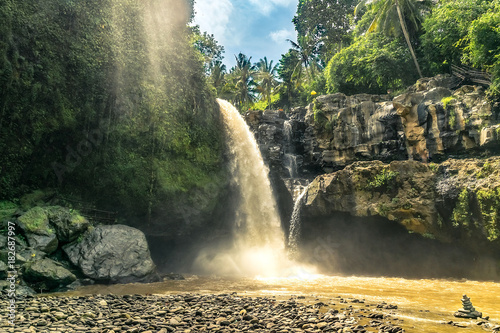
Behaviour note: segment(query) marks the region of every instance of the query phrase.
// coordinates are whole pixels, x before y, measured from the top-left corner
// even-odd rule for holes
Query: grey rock
[[[73,242],[63,247],[63,249],[73,264],[79,267],[86,276],[92,279],[117,283],[123,283],[137,281],[150,281],[155,279],[155,266],[151,258],[147,242],[145,236],[140,230],[124,225],[117,225],[107,226],[101,225],[86,234],[80,242]]]
[[[50,224],[52,225],[60,242],[70,242],[78,238],[79,235],[86,231],[90,224],[88,220],[79,214],[75,211],[70,209],[58,206],[48,207],[47,212]]]
[[[36,288],[42,288],[47,290],[51,290],[61,286],[65,286],[76,280],[76,276],[60,264],[48,258],[43,259],[28,263],[23,266],[23,276],[24,280]]]
[[[26,236],[29,244],[33,249],[41,251],[49,254],[55,251],[58,247],[58,240],[55,234],[50,234],[46,235],[31,233],[27,233]]]

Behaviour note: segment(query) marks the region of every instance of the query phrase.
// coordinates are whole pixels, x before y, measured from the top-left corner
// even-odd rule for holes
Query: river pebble
[[[55,333],[61,332],[70,333],[82,332],[129,333],[209,332],[214,333],[237,332],[266,332],[270,333],[291,332],[316,332],[361,333],[375,332],[402,333],[405,329],[394,324],[395,319],[378,312],[387,305],[379,307],[375,304],[370,308],[356,309],[350,306],[339,309],[332,308],[334,303],[307,302],[300,297],[281,300],[271,297],[245,297],[233,294],[205,295],[192,294],[172,295],[101,295],[68,297],[64,296],[35,297],[27,296],[17,298],[17,314],[15,326],[10,326],[7,321],[7,300],[0,300],[0,332],[16,333],[20,332]],[[364,300],[343,300],[339,303],[364,303]]]

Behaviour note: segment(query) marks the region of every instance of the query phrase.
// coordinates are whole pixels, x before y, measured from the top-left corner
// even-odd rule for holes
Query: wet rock
[[[86,276],[94,280],[107,281],[114,283],[120,283],[144,281],[152,281],[157,279],[155,270],[155,266],[151,258],[147,242],[144,235],[140,230],[124,225],[116,225],[106,226],[102,225],[96,227],[90,232],[86,234],[82,240],[78,242],[74,242],[63,247],[64,250],[73,264],[79,267]]]

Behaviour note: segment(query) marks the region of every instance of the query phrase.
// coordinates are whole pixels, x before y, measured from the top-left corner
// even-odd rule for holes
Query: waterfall
[[[286,120],[283,125],[284,129],[284,133],[285,139],[287,143],[291,144],[293,136],[293,132],[292,125],[290,120]]]
[[[302,191],[295,201],[293,210],[290,222],[289,230],[288,245],[288,252],[290,257],[293,258],[297,255],[298,249],[298,242],[301,232],[301,212],[303,204],[302,202],[308,190],[308,185]]]
[[[286,153],[285,153],[283,157],[283,164],[289,173],[289,177],[292,178],[297,178],[298,176],[298,169],[297,156],[292,154]]]
[[[226,131],[227,143],[231,158],[230,167],[232,182],[240,192],[239,200],[234,223],[234,241],[231,249],[218,251],[214,256],[207,255],[203,258],[199,258],[197,264],[203,266],[207,272],[222,274],[253,275],[267,275],[276,276],[282,274],[290,264],[286,259],[284,235],[268,175],[269,171],[263,160],[256,141],[248,126],[236,108],[229,102],[218,99]]]

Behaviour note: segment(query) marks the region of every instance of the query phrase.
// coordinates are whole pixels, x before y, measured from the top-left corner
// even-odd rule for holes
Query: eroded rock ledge
[[[308,219],[333,215],[340,212],[362,217],[378,216],[397,222],[410,231],[429,236],[445,242],[458,241],[472,251],[500,255],[500,157],[491,157],[484,159],[450,159],[438,165],[433,163],[428,164],[415,161],[394,161],[388,164],[379,161],[363,162],[356,162],[339,171],[319,176],[310,184],[304,204],[303,215]]]

